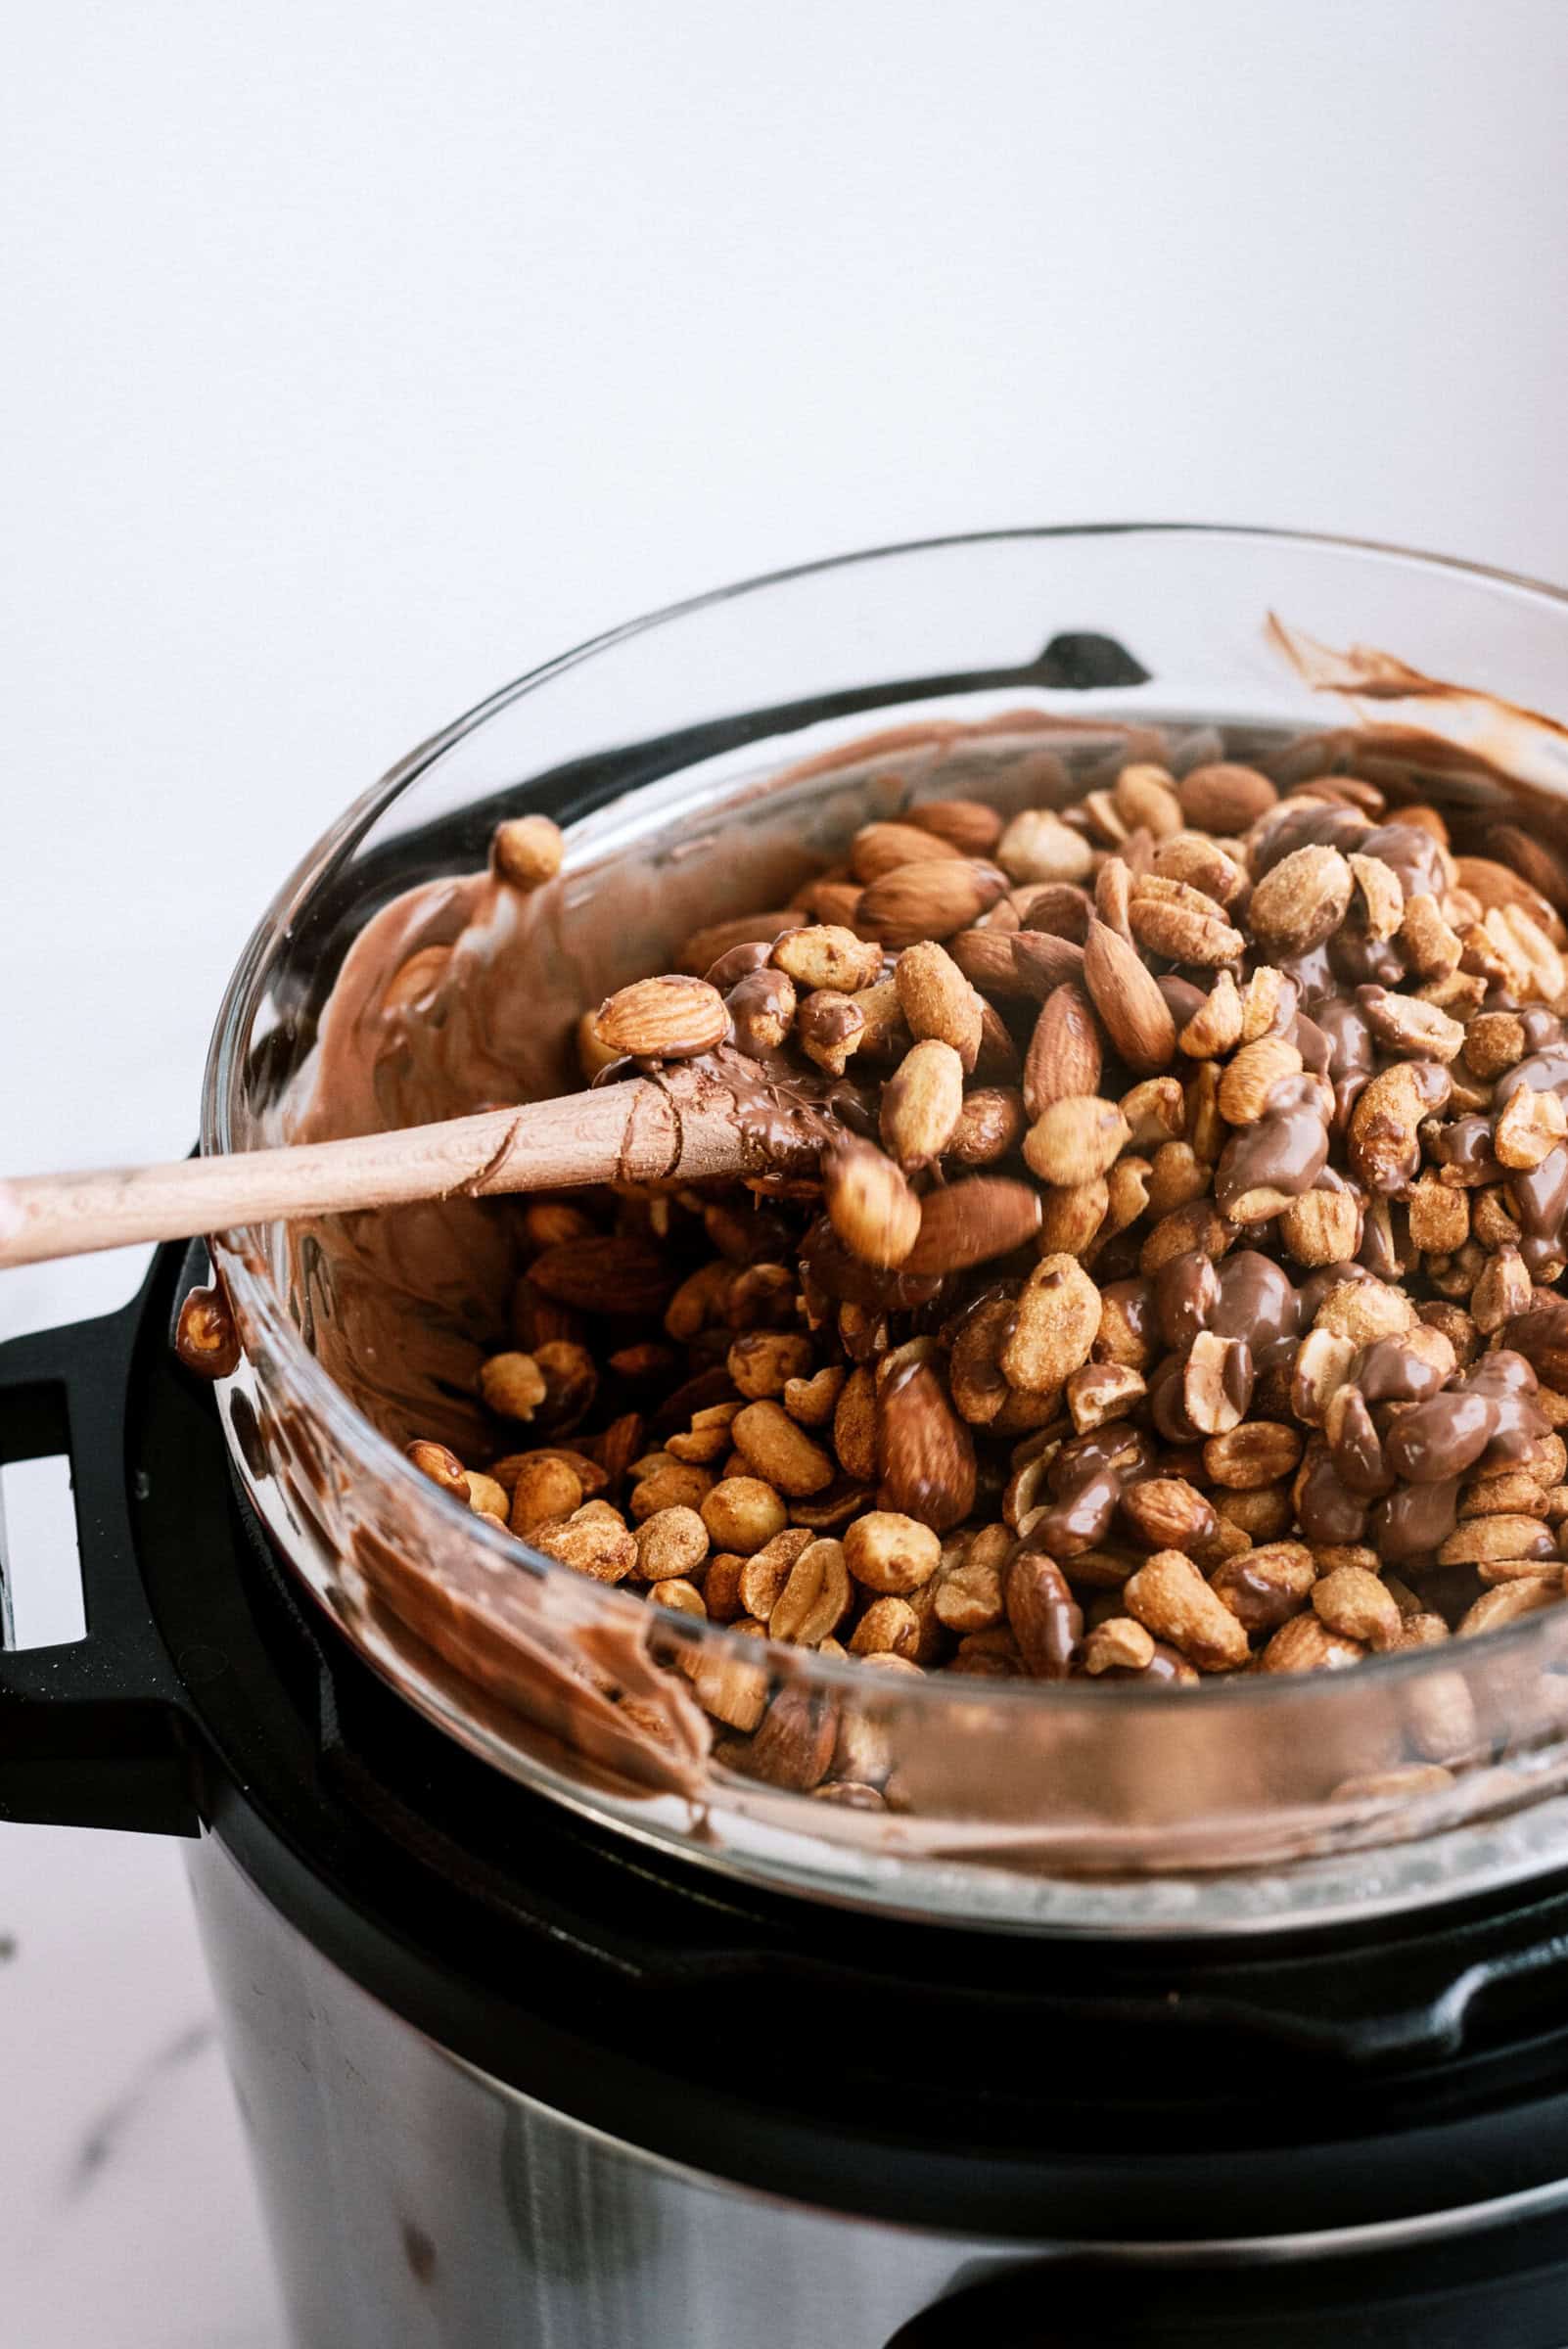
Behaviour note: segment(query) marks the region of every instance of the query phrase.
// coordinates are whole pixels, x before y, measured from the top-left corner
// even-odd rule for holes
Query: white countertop
[[[176,1848],[150,1838],[12,1826],[0,1851],[0,2080],[5,2189],[0,2196],[0,2335],[11,2349],[285,2349],[286,2340],[235,2108],[215,2038],[212,2008]]]
[[[1442,547],[1546,576],[1568,576],[1568,490],[1558,424],[1568,366],[1568,285],[1555,207],[1568,18],[1554,0],[1518,0],[1498,19],[1460,0],[1260,12],[1245,0],[1110,0],[1097,11],[1002,0],[964,17],[897,0],[808,0],[785,13],[687,0],[641,12],[616,0],[508,13],[472,0],[198,11],[171,0],[120,12],[55,0],[13,27],[0,104],[7,168],[5,693],[0,874],[0,1170],[181,1155],[193,1137],[201,1061],[218,993],[252,923],[300,852],[394,757],[501,681],[605,623],[734,576],[864,543],[994,524],[1141,514],[1273,521]],[[0,2335],[8,2349],[282,2349],[283,2336],[175,1850],[150,1839],[0,1828]],[[113,1260],[0,1275],[0,1338],[128,1297],[136,1266]],[[18,1605],[37,1631],[71,1576],[16,1507]]]

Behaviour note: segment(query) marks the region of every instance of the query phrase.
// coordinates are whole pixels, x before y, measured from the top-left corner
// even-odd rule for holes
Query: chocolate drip
[[[1271,1089],[1263,1116],[1237,1131],[1223,1149],[1215,1176],[1215,1198],[1222,1213],[1229,1214],[1253,1191],[1274,1191],[1294,1197],[1312,1189],[1327,1161],[1329,1141],[1321,1092],[1316,1080],[1305,1075],[1285,1080]]]
[[[1092,1432],[1063,1445],[1050,1468],[1046,1484],[1053,1499],[1042,1515],[1029,1523],[1028,1543],[1055,1558],[1067,1559],[1097,1546],[1107,1537],[1126,1488],[1152,1472],[1154,1453],[1147,1438],[1122,1425]]]

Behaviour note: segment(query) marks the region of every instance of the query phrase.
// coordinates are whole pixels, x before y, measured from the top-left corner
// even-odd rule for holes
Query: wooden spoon
[[[827,1122],[803,1096],[748,1084],[745,1101],[716,1075],[673,1066],[656,1078],[631,1079],[582,1093],[390,1132],[137,1168],[28,1176],[0,1181],[0,1268],[136,1243],[198,1236],[250,1223],[391,1207],[430,1199],[573,1187],[611,1180],[683,1181],[811,1171],[827,1133]]]

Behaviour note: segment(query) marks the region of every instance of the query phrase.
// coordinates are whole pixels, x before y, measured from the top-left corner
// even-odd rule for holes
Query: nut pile
[[[809,883],[790,908],[721,919],[687,943],[679,970],[628,985],[580,1025],[582,1072],[596,1082],[685,1060],[806,1088],[835,1119],[818,1177],[669,1192],[622,1187],[520,1208],[526,1267],[511,1302],[512,1344],[482,1370],[496,1454],[480,1467],[425,1442],[411,1455],[451,1494],[586,1577],[638,1589],[659,1606],[896,1672],[1181,1684],[1205,1676],[1328,1670],[1504,1625],[1562,1598],[1568,1493],[1568,871],[1531,841],[1527,857],[1461,853],[1437,807],[1338,773],[1280,789],[1251,765],[1128,766],[1074,805],[1002,816],[978,801],[932,802],[858,830],[843,866]],[[802,1775],[802,1729],[760,1669],[694,1662],[698,1697],[769,1776],[767,1738],[788,1746],[790,1784],[828,1779],[833,1732]]]

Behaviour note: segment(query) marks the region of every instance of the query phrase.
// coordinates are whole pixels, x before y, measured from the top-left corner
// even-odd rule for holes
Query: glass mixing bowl
[[[1568,1863],[1568,1606],[1549,1608],[1500,1633],[1332,1673],[1151,1689],[882,1673],[658,1610],[535,1553],[445,1497],[402,1456],[401,1440],[462,1419],[465,1381],[504,1328],[515,1213],[508,1202],[458,1200],[378,1221],[229,1231],[211,1244],[245,1341],[221,1406],[239,1476],[280,1552],[369,1660],[408,1700],[498,1768],[625,1832],[781,1888],[910,1913],[1044,1931],[1215,1932],[1342,1918],[1440,1900]],[[1453,797],[1494,792],[1499,765],[1534,784],[1537,824],[1568,784],[1551,712],[1568,712],[1568,599],[1497,573],[1359,543],[1234,530],[1130,527],[1007,532],[888,549],[774,575],[633,622],[521,679],[417,751],[354,805],[302,860],[251,940],[222,1003],[204,1088],[203,1148],[255,1148],[295,1130],[325,999],[351,941],[404,891],[424,889],[417,922],[390,915],[399,955],[449,941],[499,817],[544,808],[566,827],[567,865],[511,940],[505,1033],[487,1036],[483,1074],[425,1105],[455,1113],[575,1086],[574,1018],[627,979],[668,967],[680,938],[717,912],[764,905],[833,859],[856,824],[925,796],[1044,799],[1108,757],[1162,755],[1176,764],[1353,725],[1408,743],[1435,725],[1450,739],[1431,756]],[[890,1808],[864,1812],[737,1771],[724,1723],[769,1702],[835,1729],[857,1773],[887,1785]],[[1473,694],[1423,696],[1363,663],[1360,700],[1327,689],[1313,645],[1371,647]],[[407,1377],[395,1330],[403,1240],[437,1267],[419,1312],[429,1359]],[[373,1086],[327,1104],[339,1130],[398,1122]],[[359,1308],[392,1315],[372,1340]]]

